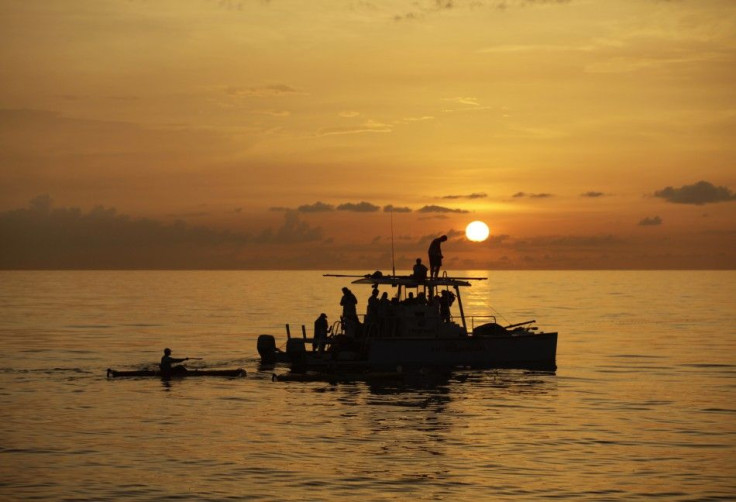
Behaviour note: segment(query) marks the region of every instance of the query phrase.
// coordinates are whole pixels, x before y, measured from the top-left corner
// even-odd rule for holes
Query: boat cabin
[[[460,288],[471,286],[470,280],[486,280],[481,277],[449,277],[429,278],[418,280],[411,276],[383,275],[379,272],[354,279],[351,284],[369,285],[373,287],[390,286],[394,291],[387,305],[380,304],[377,315],[366,315],[363,324],[359,327],[350,327],[344,320],[341,329],[349,333],[359,330],[361,335],[367,337],[454,338],[468,335],[467,324],[463,307]],[[451,316],[451,308],[456,301],[460,316]],[[325,275],[333,277],[351,277],[329,274]]]

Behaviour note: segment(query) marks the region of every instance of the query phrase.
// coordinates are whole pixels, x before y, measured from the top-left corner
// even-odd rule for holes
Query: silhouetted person
[[[352,337],[356,336],[358,328],[360,323],[357,314],[357,299],[353,293],[346,287],[342,288],[343,295],[339,304],[343,307],[342,318],[346,335]]]
[[[379,303],[379,290],[376,288],[374,288],[368,300],[367,304],[366,319],[365,317],[366,322],[376,322],[378,317]]]
[[[329,329],[326,313],[321,313],[314,323],[314,336],[312,345],[313,351],[319,350],[319,352],[324,352],[327,340]]]
[[[443,257],[441,249],[441,243],[447,241],[447,235],[443,235],[431,241],[431,243],[428,249],[430,268],[430,278],[438,278],[442,262]]]
[[[357,313],[357,299],[353,293],[346,287],[342,288],[343,295],[341,299],[340,304],[343,308],[342,317],[348,319],[352,319],[356,321],[358,320]]]
[[[172,352],[170,348],[164,348],[164,356],[162,356],[160,364],[160,368],[162,376],[168,377],[174,374],[186,373],[187,371],[185,367],[181,365],[175,366],[171,365],[179,363],[189,360],[189,358],[174,358],[170,356]]]
[[[415,264],[413,268],[413,278],[419,282],[423,282],[427,277],[428,268],[422,263],[420,258],[417,258]]]
[[[378,305],[378,315],[382,322],[388,317],[390,308],[390,302],[388,298],[388,292],[383,292],[380,298]]]
[[[446,290],[443,290],[440,297],[440,317],[443,322],[450,322],[451,316],[451,306],[455,299],[455,295],[451,292]]]

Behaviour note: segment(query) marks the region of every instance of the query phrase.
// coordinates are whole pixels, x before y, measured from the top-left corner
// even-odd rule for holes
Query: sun
[[[485,241],[488,237],[490,233],[489,227],[485,223],[481,221],[473,221],[467,225],[466,230],[466,237],[471,241],[476,242],[480,242]]]

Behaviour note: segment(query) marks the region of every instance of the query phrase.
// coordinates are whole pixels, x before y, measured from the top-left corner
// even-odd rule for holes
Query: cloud
[[[188,218],[197,218],[204,217],[209,215],[209,213],[202,211],[197,212],[174,213],[166,215],[172,217],[179,219]]]
[[[408,213],[412,212],[412,209],[408,207],[398,207],[391,205],[387,205],[383,207],[383,211],[386,212],[404,213]]]
[[[477,193],[473,193],[465,195],[448,195],[440,197],[443,199],[451,199],[449,200],[458,199],[475,199],[486,198],[488,194],[481,192]]]
[[[425,205],[416,212],[423,213],[468,213],[468,210],[448,208],[443,206],[431,205]]]
[[[380,207],[364,201],[357,204],[351,203],[346,203],[338,205],[337,210],[340,211],[365,212],[374,212],[379,211]]]
[[[641,220],[638,224],[640,226],[657,226],[662,225],[663,221],[659,216],[655,216],[653,217],[647,217]]]
[[[597,198],[601,197],[605,195],[603,192],[591,191],[589,191],[584,193],[580,194],[581,197],[592,198]]]
[[[168,224],[149,219],[133,219],[124,215],[118,215],[116,209],[97,206],[86,213],[78,208],[54,208],[50,196],[44,195],[31,200],[28,208],[0,213],[0,268],[170,268],[218,266],[217,250],[222,247],[237,249],[249,241],[249,235],[190,226],[180,221]]]
[[[274,230],[268,229],[257,235],[193,226],[180,221],[168,223],[145,218],[136,219],[117,213],[116,209],[98,205],[87,212],[75,207],[54,207],[50,196],[42,195],[33,199],[26,208],[0,212],[0,269],[116,269],[252,268],[251,254],[263,246],[317,242],[324,238],[321,227],[312,227],[300,220],[296,212],[287,212],[282,225]]]
[[[511,197],[516,198],[522,198],[526,197],[533,198],[549,198],[553,196],[553,194],[547,193],[535,193],[517,192]]]
[[[291,211],[285,214],[285,220],[281,227],[274,231],[267,229],[256,237],[253,241],[262,244],[285,244],[300,243],[323,240],[323,233],[321,227],[311,227],[305,222],[299,219],[298,213]]]
[[[413,10],[401,14],[397,14],[393,16],[394,21],[398,22],[407,21],[416,21],[421,20],[431,15],[435,15],[459,9],[468,9],[487,8],[502,11],[516,7],[524,7],[528,5],[543,4],[565,4],[571,0],[425,0],[412,2]]]
[[[371,120],[367,120],[362,125],[353,127],[344,127],[322,128],[317,132],[317,136],[345,135],[369,133],[390,133],[394,130],[390,124],[386,124]]]
[[[658,191],[654,192],[654,196],[665,200],[672,203],[702,205],[710,203],[724,202],[736,200],[736,195],[728,188],[724,186],[715,186],[709,182],[705,181],[700,181],[691,185],[685,185],[679,188],[674,188],[670,186]]]
[[[304,213],[329,212],[334,210],[334,206],[330,204],[325,203],[318,201],[313,204],[307,205],[302,205],[297,208],[297,211]]]
[[[464,105],[475,106],[481,106],[477,98],[471,97],[455,97],[451,98],[446,98],[446,101]]]
[[[272,84],[268,85],[255,87],[244,87],[230,86],[225,89],[225,91],[228,95],[236,97],[271,97],[287,95],[305,94],[303,92],[284,84]]]
[[[513,247],[519,250],[528,250],[532,248],[542,249],[557,248],[565,248],[582,250],[587,249],[605,249],[610,246],[622,244],[624,241],[620,238],[610,235],[593,235],[589,236],[577,235],[543,236],[519,239],[512,241]]]

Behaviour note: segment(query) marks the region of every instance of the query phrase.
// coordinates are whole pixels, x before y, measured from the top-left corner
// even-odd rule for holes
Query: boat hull
[[[472,336],[445,338],[439,337],[377,337],[366,340],[361,350],[352,351],[316,353],[306,350],[305,344],[299,339],[291,339],[286,352],[271,353],[261,358],[264,363],[288,363],[292,368],[301,369],[339,370],[343,367],[350,368],[358,367],[380,369],[403,367],[471,367],[536,369],[550,371],[556,370],[557,333],[523,333],[504,336]]]
[[[227,369],[219,370],[213,369],[209,370],[203,369],[191,369],[184,372],[177,372],[167,375],[162,374],[160,370],[147,370],[119,371],[111,369],[107,369],[107,378],[135,377],[146,377],[169,378],[199,377],[208,376],[233,377],[242,377],[246,376],[246,371],[241,368],[236,369]]]
[[[473,336],[453,338],[382,338],[372,340],[368,348],[367,360],[372,366],[381,365],[393,366],[400,365],[506,367],[556,369],[557,332],[496,337]]]

